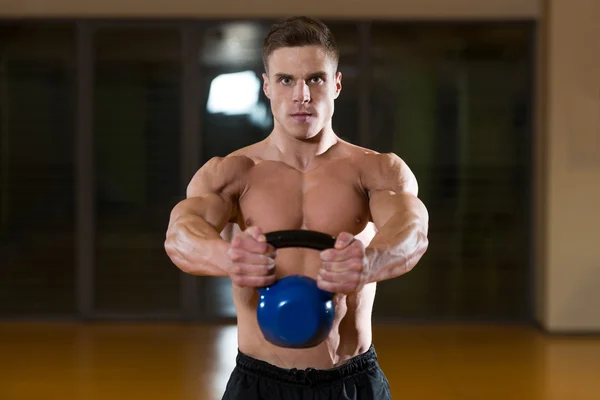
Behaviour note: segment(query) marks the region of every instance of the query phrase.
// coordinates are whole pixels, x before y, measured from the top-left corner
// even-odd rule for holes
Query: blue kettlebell
[[[316,346],[327,338],[332,327],[335,314],[333,300],[334,294],[320,289],[314,279],[305,276],[291,275],[278,280],[275,284],[258,290],[260,297],[257,312],[257,318],[259,326],[266,340],[277,346],[288,348],[307,348]],[[301,247],[322,250],[334,247],[336,238],[323,233],[306,230],[287,230],[271,232],[265,235],[268,242],[277,249],[289,247]]]

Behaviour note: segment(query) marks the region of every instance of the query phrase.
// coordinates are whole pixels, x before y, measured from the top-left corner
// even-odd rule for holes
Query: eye
[[[312,77],[310,80],[311,83],[313,83],[317,84],[322,82],[323,81],[321,77]]]
[[[280,80],[280,82],[284,85],[290,85],[292,82],[291,78],[287,77],[282,77]]]

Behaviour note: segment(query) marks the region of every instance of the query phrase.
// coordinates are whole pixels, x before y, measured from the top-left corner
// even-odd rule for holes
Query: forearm
[[[227,276],[228,259],[227,254],[230,244],[221,237],[220,230],[225,222],[219,219],[210,223],[211,218],[204,217],[196,210],[189,209],[184,203],[174,209],[166,236],[165,249],[174,264],[184,272],[194,275]]]
[[[366,254],[369,267],[368,281],[376,282],[394,278],[409,272],[419,261],[428,248],[427,227],[427,221],[415,214],[404,212],[397,212],[380,229],[366,249]]]

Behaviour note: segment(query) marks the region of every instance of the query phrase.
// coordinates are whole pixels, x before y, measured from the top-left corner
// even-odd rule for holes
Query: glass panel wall
[[[185,189],[180,187],[181,87],[181,37],[178,29],[150,27],[130,28],[115,27],[98,29],[94,35],[95,57],[94,123],[96,191],[95,307],[98,314],[177,314],[180,309],[180,272],[166,256],[163,245],[170,210]]]
[[[28,24],[5,23],[0,26],[0,315],[70,315],[76,311],[74,228],[74,170],[75,31],[70,24],[50,24],[46,23]]]
[[[532,112],[532,30],[529,24],[486,24],[442,25],[376,23],[373,27],[373,82],[371,124],[377,135],[377,148],[382,151],[393,151],[406,161],[416,175],[420,185],[420,196],[428,207],[431,220],[430,249],[419,265],[406,277],[381,284],[375,315],[388,317],[427,318],[522,318],[529,315],[529,223],[530,152]]]

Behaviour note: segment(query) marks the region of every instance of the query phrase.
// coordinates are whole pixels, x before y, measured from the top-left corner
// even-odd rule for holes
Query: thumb
[[[335,248],[337,249],[341,249],[347,247],[354,240],[354,236],[351,234],[347,232],[341,232],[337,237],[335,244]]]
[[[263,233],[261,228],[257,226],[253,226],[251,227],[246,229],[246,233],[250,235],[251,237],[260,242],[262,242],[266,241],[266,239]]]

